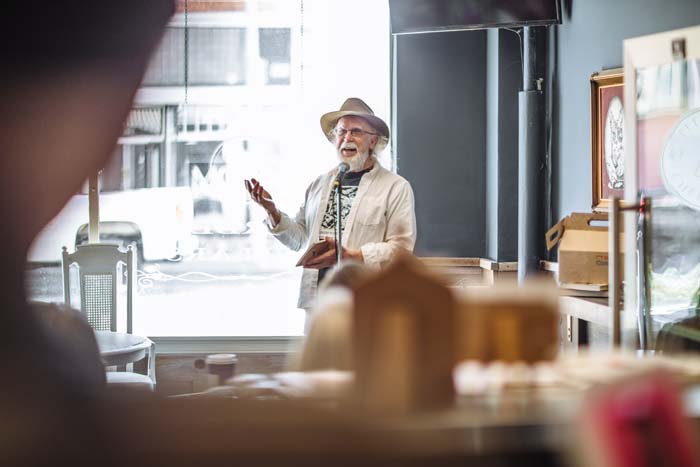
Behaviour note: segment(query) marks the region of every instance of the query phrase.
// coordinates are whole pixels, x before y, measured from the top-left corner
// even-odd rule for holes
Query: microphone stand
[[[334,186],[336,193],[335,192],[336,200],[336,220],[335,224],[336,254],[336,267],[341,266],[342,254],[342,230],[341,226],[342,218],[342,209],[341,205],[342,201],[342,179],[346,173],[340,172],[336,178]]]

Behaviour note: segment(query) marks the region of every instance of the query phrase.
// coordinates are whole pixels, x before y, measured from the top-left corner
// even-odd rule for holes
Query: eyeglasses
[[[331,132],[333,135],[341,139],[347,135],[348,131],[353,138],[359,138],[365,134],[374,135],[378,134],[373,132],[368,131],[358,128],[347,129],[343,128],[334,128]]]

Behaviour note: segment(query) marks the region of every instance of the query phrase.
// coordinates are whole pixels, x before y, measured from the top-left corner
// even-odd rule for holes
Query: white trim
[[[205,86],[191,85],[188,89],[188,105],[216,105],[220,106],[224,103],[231,103],[226,107],[244,107],[254,105],[258,107],[268,105],[278,105],[291,104],[298,93],[296,82],[289,85],[266,85],[255,87],[251,85]],[[137,91],[134,101],[134,105],[181,105],[184,101],[184,86],[143,86]]]
[[[217,141],[217,142],[230,140],[238,136],[242,138],[246,136],[246,135],[240,133],[236,133],[232,130],[216,131],[195,131],[184,131],[176,134],[172,141],[179,143],[195,143],[209,141]]]
[[[200,12],[199,12],[189,12],[187,16],[187,23],[188,27],[213,27],[236,28],[246,27],[248,23],[249,12],[243,11]],[[174,14],[166,27],[174,28],[185,28],[185,14],[183,12]]]
[[[123,145],[135,145],[158,144],[164,142],[164,136],[162,133],[157,135],[136,135],[122,136],[118,138],[118,144]]]
[[[185,336],[162,336],[158,337],[149,337],[156,345],[157,354],[179,355],[204,353],[208,354],[215,353],[287,353],[294,352],[299,346],[304,337],[300,336],[254,336],[249,337],[199,336],[195,337]]]

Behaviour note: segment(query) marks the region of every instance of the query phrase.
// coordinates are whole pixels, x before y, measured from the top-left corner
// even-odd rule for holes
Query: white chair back
[[[133,321],[132,317],[134,278],[136,267],[136,253],[133,246],[129,246],[125,252],[120,250],[118,244],[94,243],[77,247],[76,252],[69,254],[65,245],[62,250],[64,299],[66,305],[71,306],[70,279],[70,266],[76,263],[79,269],[80,309],[86,314],[89,324],[96,330],[117,331],[117,285],[119,281],[118,272],[120,263],[126,266],[126,333],[132,333]]]

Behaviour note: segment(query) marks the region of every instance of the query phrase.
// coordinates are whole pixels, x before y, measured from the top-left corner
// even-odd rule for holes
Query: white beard
[[[353,143],[346,143],[339,149],[338,154],[339,158],[341,162],[346,162],[350,167],[349,172],[357,172],[363,169],[370,155],[369,151],[364,153],[360,153],[358,152],[353,156],[349,158],[342,156],[342,149],[347,148],[357,149],[357,146]]]

